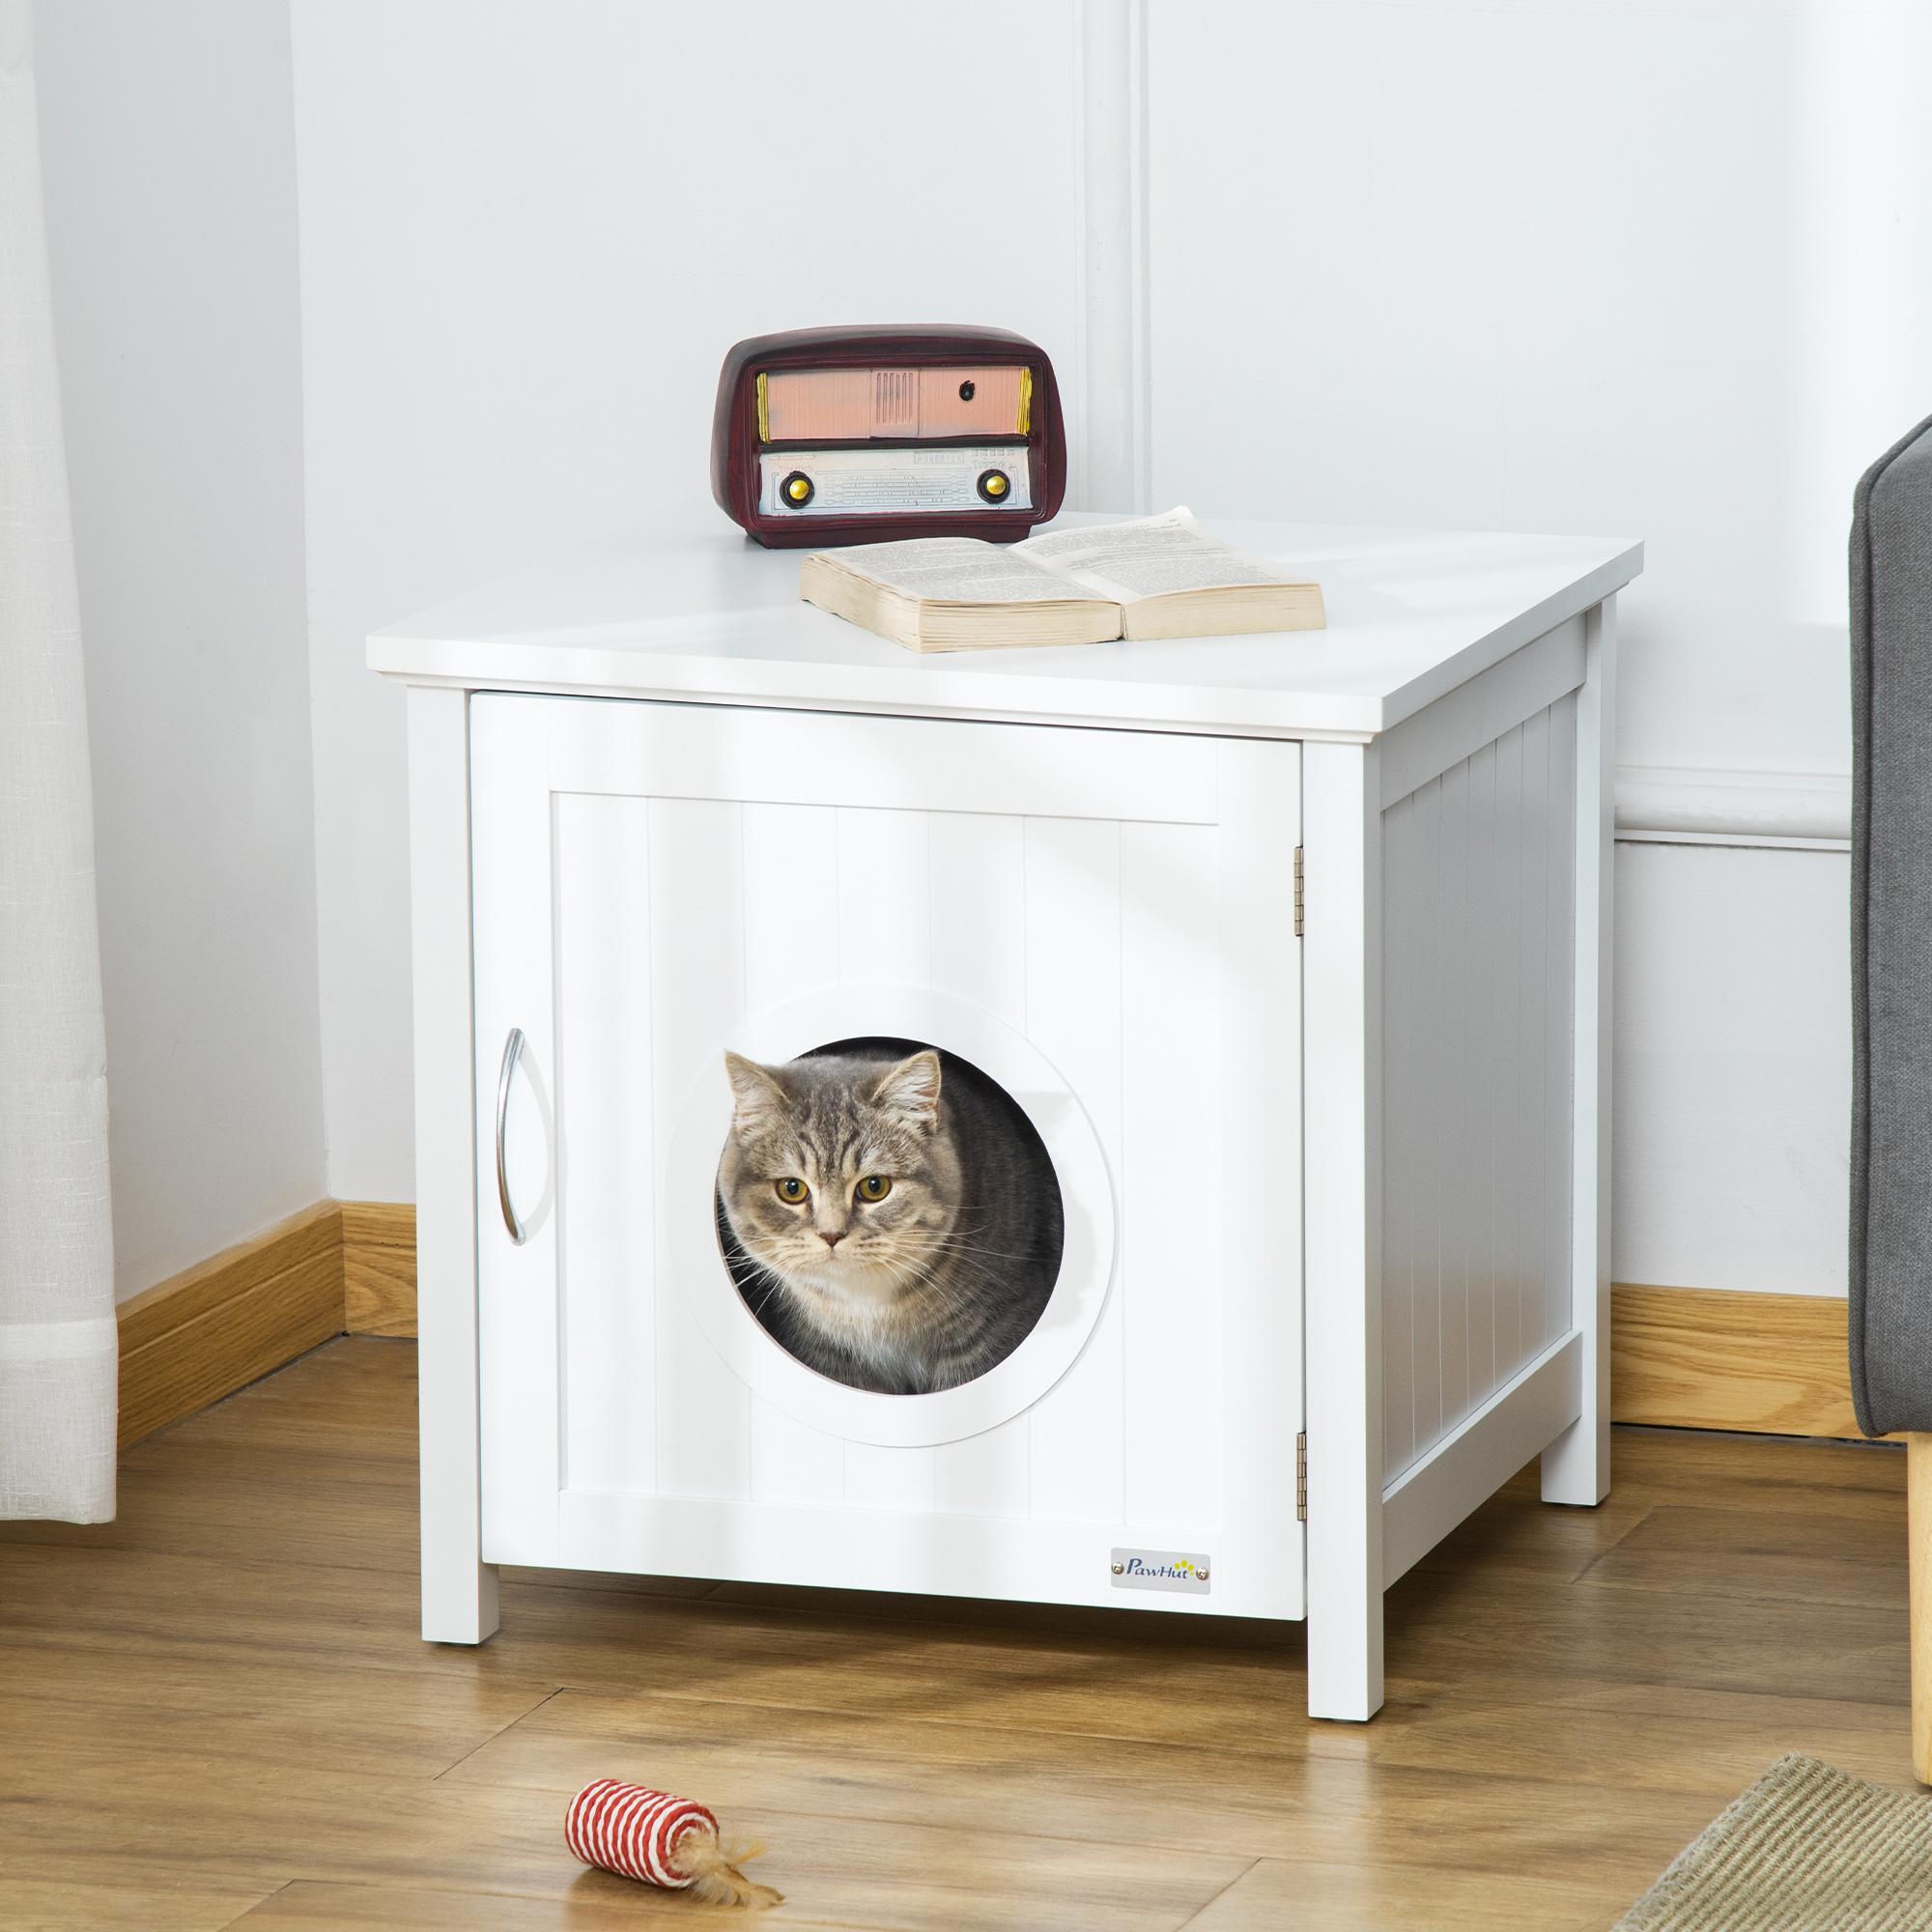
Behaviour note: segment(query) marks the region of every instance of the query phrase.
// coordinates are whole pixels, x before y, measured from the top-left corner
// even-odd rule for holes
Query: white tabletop
[[[1389,727],[1631,581],[1642,568],[1642,544],[1628,539],[1483,534],[1201,520],[1225,539],[1304,570],[1321,581],[1328,621],[1322,632],[917,654],[799,600],[800,551],[764,551],[715,517],[693,527],[622,529],[388,626],[368,638],[369,667],[401,682],[482,689],[800,705],[838,709],[1289,736],[1369,737]],[[1047,528],[1120,521],[1116,517],[1068,514]]]

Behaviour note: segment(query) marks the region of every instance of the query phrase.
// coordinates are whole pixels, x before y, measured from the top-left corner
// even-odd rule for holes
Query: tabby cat
[[[772,1337],[810,1369],[847,1385],[894,1395],[940,1390],[970,1381],[1003,1360],[1034,1327],[1050,1297],[1063,1253],[1063,1208],[1050,1157],[1027,1115],[996,1082],[958,1057],[906,1039],[840,1040],[775,1067],[725,1054],[735,1111],[719,1168],[716,1207],[721,1247],[746,1304]]]

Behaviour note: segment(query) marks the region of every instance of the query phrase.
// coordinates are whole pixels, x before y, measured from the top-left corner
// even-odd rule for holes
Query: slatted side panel
[[[567,1014],[562,1109],[569,1162],[563,1202],[567,1482],[582,1487],[1037,1520],[1211,1523],[1219,1517],[1219,1252],[1214,1221],[1220,1111],[1216,830],[1204,826],[598,796],[558,799],[558,979]],[[931,986],[978,1004],[1029,1037],[1081,1094],[1122,1197],[1122,1239],[1114,1293],[1089,1345],[1062,1381],[1028,1412],[976,1437],[934,1448],[891,1448],[838,1440],[756,1398],[723,1365],[687,1311],[650,1220],[653,1161],[704,1065],[744,1019],[828,986],[871,981]]]
[[[1572,937],[1575,706],[1565,697],[1383,812],[1383,1354],[1384,1481],[1393,1481],[1568,1327]]]

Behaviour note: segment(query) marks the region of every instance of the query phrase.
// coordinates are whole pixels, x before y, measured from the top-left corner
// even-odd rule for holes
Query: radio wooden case
[[[970,536],[997,542],[1016,541],[1058,513],[1065,494],[1066,440],[1051,360],[1038,346],[1009,329],[957,326],[923,327],[844,327],[788,331],[746,339],[729,351],[721,373],[713,427],[711,484],[717,503],[757,542],[768,547],[825,547],[921,536]]]

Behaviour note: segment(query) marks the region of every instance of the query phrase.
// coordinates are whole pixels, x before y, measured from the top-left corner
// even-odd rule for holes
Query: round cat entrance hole
[[[1104,1306],[1115,1251],[1115,1204],[1099,1144],[1075,1093],[1025,1036],[969,1003],[915,987],[856,986],[830,989],[767,1012],[716,1044],[679,1117],[667,1156],[662,1206],[677,1287],[711,1343],[753,1390],[796,1419],[842,1438],[892,1446],[924,1446],[996,1428],[1041,1398],[1077,1359]],[[850,1243],[853,1263],[836,1264],[845,1288],[877,1294],[894,1317],[880,1325],[861,1302],[811,1293],[835,1285],[825,1263]],[[909,1323],[895,1273],[918,1289]]]
[[[936,1392],[976,1379],[1006,1359],[1038,1322],[1057,1280],[1064,1248],[1063,1203],[1051,1157],[1024,1109],[984,1070],[931,1041],[865,1037],[825,1043],[777,1066],[725,1055],[734,1106],[720,1160],[714,1201],[721,1252],[742,1298],[763,1330],[805,1366],[844,1385],[895,1396]]]

